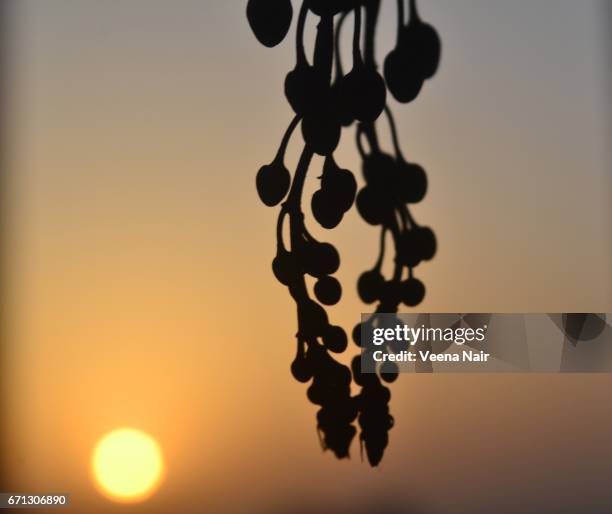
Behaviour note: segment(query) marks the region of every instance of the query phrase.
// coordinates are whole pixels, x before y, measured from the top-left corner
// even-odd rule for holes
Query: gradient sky
[[[1,417],[8,426],[10,478],[16,489],[73,492],[74,512],[168,512],[169,506],[206,505],[210,512],[291,512],[289,501],[345,506],[376,501],[387,494],[401,506],[425,514],[444,512],[516,512],[521,506],[506,496],[509,489],[522,491],[522,500],[535,508],[574,512],[581,507],[611,506],[607,484],[611,468],[609,377],[401,377],[392,387],[392,408],[396,423],[382,468],[374,471],[360,462],[356,444],[349,463],[321,454],[315,431],[315,407],[307,403],[304,386],[291,380],[288,369],[294,352],[295,313],[290,297],[271,275],[276,211],[260,205],[253,186],[257,168],[272,159],[291,114],[281,89],[284,76],[293,66],[293,44],[269,50],[257,45],[244,16],[244,2],[180,0],[52,0],[18,0],[12,14],[11,163],[9,170],[9,336],[7,350],[10,419]],[[415,212],[418,221],[435,228],[440,253],[419,272],[429,290],[422,311],[479,312],[612,312],[609,35],[603,1],[541,0],[530,2],[423,0],[420,14],[440,31],[444,46],[440,72],[413,105],[393,105],[405,154],[428,170],[431,191]],[[90,449],[107,430],[131,424],[158,437],[169,462],[168,481],[148,506],[116,509],[96,493],[87,472]],[[337,245],[344,260],[338,276],[349,285],[375,260],[377,233],[352,212],[335,232],[312,231]],[[329,312],[346,327],[353,327],[364,309],[349,286],[342,304]],[[378,51],[383,56],[394,40],[394,2],[386,1],[382,13]],[[352,131],[345,131],[337,161],[359,172]],[[295,163],[301,141],[291,145],[288,163]]]

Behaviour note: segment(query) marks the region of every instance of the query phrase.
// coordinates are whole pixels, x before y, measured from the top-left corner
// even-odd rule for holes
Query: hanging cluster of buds
[[[354,358],[350,369],[332,357],[347,350],[348,338],[344,329],[331,323],[324,307],[337,304],[342,297],[342,286],[334,275],[340,267],[340,257],[333,244],[319,241],[308,231],[303,210],[303,189],[314,155],[324,156],[323,168],[319,175],[320,185],[310,200],[311,215],[325,229],[334,229],[355,203],[363,220],[381,228],[380,251],[374,267],[360,276],[357,289],[364,303],[378,302],[376,313],[396,312],[401,304],[411,307],[418,305],[425,297],[425,285],[415,277],[414,269],[422,262],[433,258],[437,245],[433,230],[418,224],[410,213],[409,206],[422,200],[427,192],[427,177],[422,167],[407,160],[401,150],[393,117],[386,101],[389,93],[399,102],[406,103],[415,99],[426,81],[436,73],[440,59],[441,43],[436,31],[419,17],[415,0],[409,0],[409,22],[405,20],[405,0],[397,0],[398,30],[396,46],[385,58],[383,79],[375,59],[374,44],[381,0],[303,0],[298,14],[296,34],[296,65],[286,76],[284,87],[285,95],[295,114],[287,129],[275,158],[257,172],[256,185],[260,199],[267,206],[280,206],[277,228],[277,248],[272,267],[275,276],[289,291],[297,306],[296,356],[290,368],[295,380],[310,384],[307,393],[309,400],[319,406],[317,425],[323,448],[332,450],[339,458],[348,456],[351,442],[357,433],[356,421],[360,430],[359,438],[371,465],[378,465],[388,442],[388,432],[394,423],[389,411],[390,390],[380,380],[391,382],[397,378],[397,369],[388,366],[371,374],[361,372],[359,356]],[[284,40],[292,23],[293,7],[290,0],[248,0],[247,17],[258,42],[273,48]],[[342,129],[355,125],[365,184],[359,191],[354,174],[336,163],[334,153],[340,142]],[[341,29],[351,14],[354,22],[352,42],[352,68],[345,74],[340,57]],[[293,176],[285,166],[285,155],[289,142],[299,128],[305,145]],[[383,113],[390,125],[393,153],[387,153],[380,146],[376,124]],[[304,43],[304,30],[309,16],[317,17],[317,31],[311,59],[307,56]],[[394,271],[390,278],[383,277],[382,266],[385,256],[385,242],[388,237],[394,242]],[[353,341],[360,346],[360,324],[353,331]],[[352,382],[361,387],[358,395],[351,395]],[[306,275],[315,278],[314,287],[308,288]],[[369,323],[377,323],[375,313]]]

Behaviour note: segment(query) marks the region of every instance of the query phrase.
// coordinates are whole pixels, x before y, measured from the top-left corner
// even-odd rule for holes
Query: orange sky
[[[7,373],[10,388],[8,424],[10,477],[16,488],[73,493],[74,512],[115,512],[96,492],[87,473],[89,455],[98,437],[117,426],[134,425],[158,437],[168,460],[167,483],[147,507],[122,507],[122,512],[168,512],[169,505],[191,507],[198,502],[217,512],[287,511],[289,498],[312,498],[305,480],[312,481],[320,501],[363,503],[401,487],[403,503],[432,514],[459,505],[474,513],[505,497],[503,490],[520,487],[535,506],[557,495],[572,506],[571,490],[587,492],[593,503],[609,501],[602,483],[611,470],[609,377],[401,377],[392,387],[392,409],[397,423],[381,470],[360,464],[357,444],[351,462],[338,462],[318,450],[313,406],[307,403],[304,386],[289,377],[296,318],[291,300],[269,271],[274,249],[275,211],[259,205],[253,183],[258,166],[271,160],[291,115],[281,92],[284,74],[292,68],[292,44],[268,51],[256,44],[245,21],[242,3],[145,0],[122,2],[21,0],[13,15],[12,161],[9,170],[10,205]],[[500,312],[612,311],[609,144],[604,35],[597,3],[542,0],[531,6],[481,0],[423,2],[422,14],[439,29],[445,45],[441,70],[414,105],[393,105],[406,154],[429,171],[430,195],[414,210],[418,220],[435,228],[440,244],[439,255],[419,271],[429,289],[422,311]],[[337,231],[312,230],[337,245],[344,260],[338,278],[350,285],[375,260],[377,233],[351,212]],[[353,327],[364,308],[349,285],[342,305],[329,311],[344,326]],[[346,130],[337,161],[358,173],[353,133]],[[393,10],[387,1],[383,8],[380,47],[386,49],[393,37]],[[300,141],[292,143],[289,161],[295,163]],[[449,493],[442,497],[434,492],[441,483]],[[473,484],[481,483],[482,495],[474,497]],[[559,488],[571,476],[573,489]]]

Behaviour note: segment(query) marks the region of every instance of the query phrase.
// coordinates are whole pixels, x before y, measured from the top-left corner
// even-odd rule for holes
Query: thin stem
[[[361,28],[361,7],[359,4],[354,10],[354,23],[353,46],[353,66],[355,67],[362,62],[360,50]]]
[[[279,214],[277,222],[276,234],[277,240],[277,254],[279,250],[286,251],[283,238],[283,234],[282,232],[284,219],[287,214],[287,210],[284,204]]]
[[[404,0],[397,0],[398,22],[398,31],[397,35],[398,43],[399,43],[400,34],[403,28],[405,20]]]
[[[364,134],[363,129],[361,125],[358,125],[357,129],[356,130],[356,142],[358,150],[363,160],[367,155],[364,149],[362,144],[361,137]]]
[[[385,249],[385,242],[387,229],[384,226],[381,230],[380,244],[379,251],[379,257],[375,265],[375,269],[381,270],[380,269],[384,259]]]
[[[275,161],[283,162],[286,151],[288,145],[293,132],[301,120],[300,116],[296,115],[291,122],[288,127],[284,135],[275,158]]]
[[[369,123],[367,124],[362,124],[362,130],[366,137],[370,145],[371,153],[380,153],[380,147],[378,141],[377,133],[376,131],[376,127],[374,123]]]
[[[416,22],[420,21],[420,17],[418,11],[416,0],[411,0],[409,1],[410,9],[410,23]]]
[[[300,157],[292,185],[286,203],[287,210],[292,214],[301,214],[301,200],[305,179],[313,156],[313,152],[306,144]]]
[[[387,105],[385,105],[385,112],[388,119],[389,124],[391,133],[393,146],[397,157],[405,161],[403,154],[399,145],[399,143],[397,131],[394,118],[391,111]]]
[[[321,18],[317,28],[317,34],[315,43],[314,58],[314,67],[326,78],[328,85],[331,81],[332,72],[333,66],[334,38],[333,16],[326,16]]]
[[[296,36],[296,50],[297,60],[298,64],[305,64],[308,62],[306,56],[304,46],[304,32],[305,24],[308,12],[307,2],[303,1],[300,11],[297,25]]]
[[[419,226],[413,218],[407,205],[403,205],[402,208],[403,215],[404,217],[408,222],[410,224],[411,228],[415,228]]]
[[[403,207],[405,207],[406,206],[402,206],[396,211],[397,217],[398,221],[399,220],[402,230],[405,231],[409,229],[408,225],[406,217],[405,218]]]
[[[344,23],[350,11],[347,11],[342,13],[336,25],[335,40],[335,52],[336,70],[336,74],[337,80],[344,76],[343,68],[341,58],[341,30]]]
[[[303,230],[303,234],[306,241],[318,242],[318,241],[308,230],[305,224],[304,223]]]
[[[380,7],[380,0],[370,0],[366,3],[365,10],[366,8],[365,37],[364,60],[366,65],[371,68],[377,69],[377,65],[375,61],[375,33]]]
[[[397,224],[397,220],[393,216],[393,220],[390,224],[389,227],[393,235],[393,238],[396,251],[396,257],[399,253],[400,246],[400,239],[401,233],[399,228]],[[401,279],[402,269],[402,265],[398,261],[397,256],[392,280],[394,281],[398,281]]]

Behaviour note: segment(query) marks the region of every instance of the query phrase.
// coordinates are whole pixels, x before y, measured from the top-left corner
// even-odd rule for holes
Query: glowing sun
[[[92,455],[92,469],[95,483],[103,494],[113,500],[121,502],[138,502],[149,498],[155,491],[163,478],[164,468],[163,456],[159,445],[152,437],[141,431],[129,428],[121,428],[108,433],[99,440]]]

